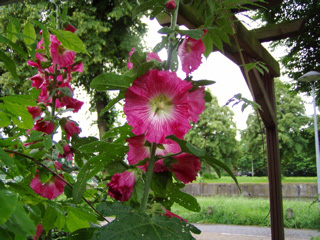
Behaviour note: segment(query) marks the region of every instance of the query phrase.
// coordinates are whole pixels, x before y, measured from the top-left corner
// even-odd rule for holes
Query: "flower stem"
[[[175,47],[176,47],[174,43],[173,42],[175,39],[175,32],[174,32],[169,35],[169,38],[168,55],[166,70],[169,70],[170,68],[171,63],[172,59],[172,54]],[[176,8],[172,14],[171,15],[171,21],[170,28],[173,30],[175,30],[177,22],[178,13],[179,9],[179,0],[175,0],[176,4]]]
[[[146,180],[145,184],[144,193],[142,201],[140,208],[141,211],[145,211],[145,208],[146,210],[148,200],[149,192],[151,186],[152,176],[155,164],[156,159],[155,156],[157,145],[156,143],[152,143],[151,145],[151,149],[150,160],[146,174]]]

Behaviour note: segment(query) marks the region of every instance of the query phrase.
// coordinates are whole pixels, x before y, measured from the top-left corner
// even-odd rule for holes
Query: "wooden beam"
[[[22,2],[24,0],[1,0],[0,2],[0,6],[6,5],[18,2]]]
[[[283,0],[267,0],[262,2],[259,0],[245,0],[244,3],[240,3],[236,8],[231,9],[232,12],[235,13],[251,10],[255,10],[263,7],[267,8],[268,7],[281,4]]]
[[[277,40],[284,39],[284,38],[296,36],[300,34],[302,30],[304,25],[305,19],[300,19],[291,21],[288,22],[284,22],[279,24],[275,24],[268,26],[256,29],[251,30],[251,31],[260,42],[274,41]]]

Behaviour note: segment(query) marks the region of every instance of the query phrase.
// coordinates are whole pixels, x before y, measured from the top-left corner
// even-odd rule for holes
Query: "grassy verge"
[[[315,177],[283,177],[282,179],[282,183],[315,183],[317,182],[317,178]],[[239,176],[241,177],[237,177],[238,182],[241,183],[268,183],[268,177],[243,177]],[[223,176],[221,178],[217,179],[212,179],[198,178],[196,182],[198,183],[202,182],[207,183],[234,183],[233,179],[231,177]]]
[[[172,212],[182,217],[187,219],[192,223],[211,223],[222,224],[243,225],[247,225],[270,226],[269,205],[269,200],[265,199],[238,197],[197,197],[198,201],[201,207],[201,211],[197,213],[189,211],[177,205],[173,205]],[[316,204],[311,205],[312,201],[310,200],[283,200],[284,216],[287,208],[290,208],[294,210],[294,217],[291,219],[285,219],[284,222],[285,227],[292,228],[320,229],[320,218]],[[213,207],[213,213],[208,215],[207,211],[208,207]]]

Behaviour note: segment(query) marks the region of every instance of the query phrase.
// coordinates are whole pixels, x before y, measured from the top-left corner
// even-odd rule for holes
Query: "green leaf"
[[[44,136],[43,144],[46,150],[47,150],[51,149],[53,141],[52,143],[52,140],[51,135],[48,135]]]
[[[87,51],[85,45],[82,41],[76,34],[69,31],[52,29],[50,31],[55,35],[65,48],[70,49],[68,50],[74,51],[78,53],[84,53],[90,55]]]
[[[151,69],[154,68],[155,63],[156,65],[155,61],[147,61],[149,62],[145,62],[139,65],[137,69],[137,78],[138,78],[146,73]]]
[[[27,46],[29,46],[33,44],[36,40],[36,34],[33,24],[32,24],[29,22],[27,22],[24,28],[24,33],[23,31],[24,37],[24,41]]]
[[[204,149],[200,149],[187,142],[184,140],[178,138],[174,135],[171,135],[165,138],[170,139],[178,143],[182,151],[200,157],[206,156],[206,151]]]
[[[19,104],[25,106],[25,107],[30,106],[36,106],[37,102],[36,104],[37,97],[35,98],[34,96],[30,95],[9,95],[11,96],[1,97],[0,98],[0,99],[4,101],[5,102],[10,102]]]
[[[101,116],[102,116],[108,111],[118,102],[124,98],[124,91],[120,91],[117,97],[111,100],[104,109],[101,110],[100,115]]]
[[[134,52],[130,58],[130,62],[132,62],[134,67],[134,69],[138,67],[140,65],[146,62],[146,55],[142,53],[141,53],[138,51],[134,51]]]
[[[171,64],[170,65],[170,70],[176,72],[178,70],[179,64],[177,51],[175,48],[172,52]]]
[[[212,97],[210,92],[206,91],[205,92],[206,94],[204,98],[205,101],[210,103],[212,101]]]
[[[155,213],[154,218],[150,218],[147,214],[132,211],[125,213],[119,214],[115,220],[109,223],[101,228],[97,229],[94,235],[93,240],[111,239],[118,239],[135,240],[139,239],[154,240],[167,240],[178,239],[189,240],[194,239],[190,232],[189,224],[186,223],[180,219],[176,218],[169,218]]]
[[[95,89],[99,91],[110,90],[125,90],[130,87],[130,85],[132,81],[130,78],[114,74],[115,73],[104,73],[98,76],[93,79],[90,85],[90,87]]]
[[[159,31],[158,29],[158,33],[163,34],[170,34],[175,32],[175,30],[168,27],[165,27],[161,28]],[[178,32],[180,32],[179,30]]]
[[[221,168],[229,174],[229,176],[231,176],[237,185],[241,193],[241,189],[238,183],[237,179],[229,167],[222,162],[213,158],[213,157],[207,155],[205,156],[200,158],[206,161],[210,166],[215,166],[215,167],[217,166]]]
[[[198,80],[196,81],[192,81],[192,85],[196,87],[205,86],[213,84],[217,83],[216,82],[211,80]]]
[[[54,207],[50,206],[47,208],[46,208],[44,216],[42,221],[42,225],[45,230],[48,231],[52,229],[53,229],[54,225],[55,222],[58,214],[56,209]]]
[[[213,43],[209,34],[206,34],[203,38],[203,42],[205,46],[206,50],[204,54],[204,55],[207,59],[212,52],[213,50]]]
[[[9,220],[10,221],[14,223],[15,228],[17,228],[18,227],[21,232],[22,230],[25,234],[25,236],[30,235],[35,235],[36,229],[36,227],[34,223],[30,218],[24,209],[20,204],[17,204],[14,212],[11,216]]]
[[[16,116],[15,118],[12,118],[13,122],[19,127],[25,129],[32,129],[34,122],[32,116],[28,111],[26,107],[19,104],[8,101],[5,100],[5,105],[6,109]]]
[[[18,201],[17,196],[16,194],[10,191],[3,189],[1,190],[0,191],[0,213],[1,211],[0,218],[0,225],[4,224],[10,217],[15,210]],[[2,150],[1,148],[0,150]],[[1,157],[1,153],[0,155]]]
[[[211,34],[211,39],[213,43],[217,48],[223,52],[224,52],[223,46],[223,42],[221,40],[218,35],[214,34]]]
[[[67,87],[61,87],[56,89],[57,91],[61,91],[65,97],[66,96],[67,96],[71,98],[73,97],[73,93],[71,89]]]
[[[13,159],[1,148],[0,149],[0,166],[2,167],[6,166],[11,169],[15,168],[16,166]]]
[[[10,125],[11,121],[10,117],[9,117],[7,112],[5,108],[4,110],[3,106],[2,108],[3,104],[0,104],[0,127],[5,127]]]
[[[165,36],[163,36],[162,39],[162,41],[155,46],[152,51],[156,53],[162,50],[168,43],[168,38]]]
[[[200,29],[192,29],[190,30],[178,30],[178,33],[182,35],[186,35],[190,37],[190,38],[197,39],[201,39],[203,36],[204,35],[204,31]]]
[[[17,75],[15,62],[8,57],[7,56],[4,52],[0,50],[0,59],[4,64],[7,70],[10,71],[10,72],[14,78],[18,78],[18,75]]]
[[[121,141],[134,136],[134,135],[132,132],[132,127],[127,124],[127,123],[122,126],[114,128],[107,132],[102,136],[102,139],[113,138],[119,136],[116,141],[113,141],[116,143],[121,142]]]
[[[90,226],[88,220],[82,219],[77,216],[74,212],[74,211],[70,209],[68,213],[66,224],[70,232],[73,232],[79,229],[84,228],[89,228]]]
[[[14,43],[14,42],[7,38],[1,35],[0,36],[0,43],[7,44],[13,49],[11,50],[13,50],[20,54],[24,59],[28,59],[28,55],[27,52],[26,52],[18,45]]]
[[[12,17],[10,17],[10,22],[7,27],[6,31],[7,33],[8,39],[14,43],[15,43],[17,39],[16,32],[17,34],[20,30],[21,26],[18,20]]]
[[[156,6],[154,5],[160,5],[156,3],[159,1],[155,0],[151,0],[151,1],[144,2],[138,5],[132,12],[132,16],[134,17],[138,15],[138,14],[146,11],[150,9],[152,9]]]
[[[142,202],[144,191],[144,185],[145,187],[144,181],[140,178],[135,182],[134,186],[134,190],[130,199],[131,200],[135,201],[141,204]]]
[[[175,186],[168,194],[168,197],[175,202],[181,206],[191,211],[198,212],[200,212],[201,208],[196,198],[190,195],[179,190],[179,188]]]

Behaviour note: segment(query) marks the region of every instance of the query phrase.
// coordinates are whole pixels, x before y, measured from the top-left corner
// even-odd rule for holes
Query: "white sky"
[[[204,79],[217,81],[217,82],[209,87],[213,95],[217,97],[220,105],[223,105],[236,94],[241,93],[243,97],[253,100],[252,98],[242,74],[238,66],[220,53],[218,52],[213,52],[207,59],[203,56],[203,62],[199,68],[192,73],[194,81]],[[97,124],[89,125],[96,120],[96,112],[92,113],[88,111],[90,105],[88,97],[86,97],[82,90],[81,93],[76,94],[77,98],[85,102],[82,108],[73,118],[79,123],[82,130],[81,136],[98,136]],[[156,32],[161,28],[161,27],[156,20],[151,21],[148,19],[143,19],[147,23],[149,29],[145,39],[147,46],[151,49],[158,43],[161,41],[161,35]],[[238,129],[246,129],[246,121],[249,114],[253,111],[251,107],[246,108],[243,113],[241,110],[241,103],[232,108],[234,114],[234,118]],[[285,48],[281,48],[274,52],[271,53],[277,61],[286,52]],[[311,98],[303,96],[307,102],[306,106],[308,115],[312,114]],[[161,59],[166,59],[166,51],[161,51],[159,55]],[[179,77],[183,79],[186,75],[180,69],[177,73]],[[282,76],[279,78],[283,81],[289,81],[288,77]],[[246,24],[246,27],[250,29],[253,26]],[[268,44],[264,44],[266,48]]]

